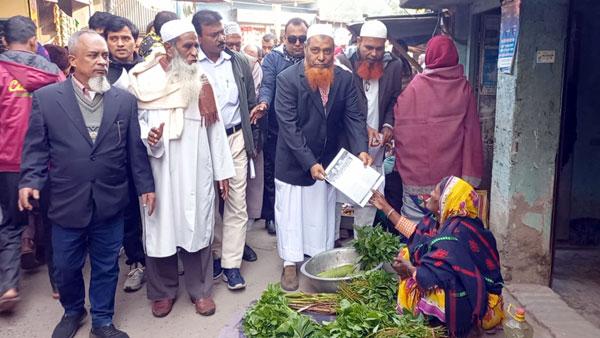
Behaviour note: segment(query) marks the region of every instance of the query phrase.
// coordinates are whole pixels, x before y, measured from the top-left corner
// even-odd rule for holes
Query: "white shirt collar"
[[[206,60],[213,64],[218,65],[226,61],[231,59],[231,55],[230,55],[224,51],[221,51],[219,58],[216,62],[214,62],[208,58],[202,49],[201,47],[198,52],[198,58],[199,62],[205,61]]]

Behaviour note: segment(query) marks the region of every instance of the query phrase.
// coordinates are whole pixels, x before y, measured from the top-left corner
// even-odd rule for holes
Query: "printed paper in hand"
[[[326,170],[327,176],[326,180],[346,196],[359,206],[364,207],[372,195],[372,190],[377,188],[384,182],[384,177],[374,169],[370,167],[365,168],[363,163],[359,158],[342,148],[327,168]]]

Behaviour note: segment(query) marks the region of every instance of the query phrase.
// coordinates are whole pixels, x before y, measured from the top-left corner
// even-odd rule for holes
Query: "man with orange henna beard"
[[[339,151],[341,147],[338,141],[342,133],[347,135],[350,141],[347,149],[360,158],[366,166],[373,162],[367,151],[368,145],[365,114],[361,112],[351,72],[334,65],[334,49],[333,30],[329,25],[315,24],[308,29],[304,61],[289,67],[278,76],[275,103],[275,111],[279,126],[275,164],[275,222],[277,226],[278,252],[284,263],[281,281],[282,288],[288,291],[298,289],[297,263],[303,261],[305,255],[313,256],[334,247],[336,190],[325,181],[326,175],[325,169]]]
[[[383,174],[384,146],[390,143],[393,137],[394,109],[397,99],[402,90],[402,61],[390,53],[385,51],[385,45],[387,37],[387,28],[382,22],[375,20],[369,20],[363,24],[356,46],[349,47],[337,56],[339,62],[352,70],[354,74],[353,82],[357,91],[359,104],[362,112],[366,115],[369,144],[369,153],[374,159],[374,168]],[[354,223],[360,226],[373,225],[377,209],[369,204],[364,207],[354,206]],[[349,199],[338,192],[338,202],[351,203]],[[348,139],[342,139],[342,147],[348,144]],[[383,184],[378,190],[384,191]]]

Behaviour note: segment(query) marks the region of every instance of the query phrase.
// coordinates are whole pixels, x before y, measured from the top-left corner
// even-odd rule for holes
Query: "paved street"
[[[117,327],[127,332],[132,338],[153,337],[168,338],[173,337],[216,337],[223,326],[237,313],[253,300],[258,298],[268,283],[279,281],[281,262],[277,255],[276,237],[267,234],[261,221],[248,235],[248,242],[256,251],[259,259],[255,262],[243,264],[242,271],[248,284],[246,289],[238,292],[228,290],[225,283],[220,280],[216,281],[213,291],[213,296],[217,306],[216,314],[210,317],[203,317],[197,314],[184,289],[185,283],[181,277],[179,296],[170,315],[161,319],[154,318],[151,313],[151,303],[147,300],[145,287],[135,293],[126,293],[122,291],[122,284],[130,267],[124,264],[125,257],[121,257],[121,270],[116,299],[114,323]],[[50,337],[52,330],[64,312],[58,301],[52,299],[46,267],[44,266],[35,272],[23,272],[21,292],[24,299],[12,316],[0,316],[0,337],[5,338],[13,337],[26,338]],[[92,322],[88,317],[76,336],[78,338],[88,337]],[[89,279],[89,265],[85,267],[86,286]],[[86,301],[88,309],[90,303]]]
[[[185,281],[181,277],[179,297],[170,315],[161,319],[154,318],[151,313],[151,303],[147,300],[145,287],[135,293],[123,293],[121,286],[129,269],[124,263],[126,257],[121,257],[121,270],[116,299],[116,313],[114,320],[117,327],[124,330],[133,338],[217,337],[222,328],[238,314],[253,300],[257,299],[268,284],[279,281],[282,263],[277,254],[276,237],[268,235],[264,229],[263,222],[259,222],[248,234],[248,242],[257,252],[259,259],[255,262],[243,264],[242,270],[248,285],[244,291],[231,292],[221,280],[216,281],[213,291],[213,296],[217,306],[216,314],[210,317],[202,317],[196,313],[184,290]],[[52,330],[64,312],[58,301],[52,299],[45,266],[34,272],[23,272],[22,277],[22,291],[23,301],[12,316],[0,316],[0,338],[49,338]],[[89,316],[75,338],[88,337],[91,324]],[[300,279],[300,290],[312,291],[305,278]],[[486,336],[487,338],[502,337],[502,332]],[[85,268],[86,281],[89,281],[89,266]]]

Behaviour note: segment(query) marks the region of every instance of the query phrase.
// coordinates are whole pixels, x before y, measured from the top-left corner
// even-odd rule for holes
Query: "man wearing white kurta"
[[[213,237],[214,221],[214,181],[220,181],[225,199],[227,194],[227,179],[236,175],[223,123],[219,121],[214,95],[208,80],[197,64],[199,46],[193,24],[174,19],[161,28],[166,54],[156,54],[149,60],[131,70],[131,91],[138,98],[139,116],[142,138],[147,146],[157,190],[162,194],[155,213],[151,216],[144,215],[144,239],[147,256],[147,294],[149,299],[154,301],[152,310],[155,317],[164,317],[169,313],[177,294],[178,277],[177,270],[177,253],[179,252],[185,270],[186,288],[199,314],[209,315],[215,312],[215,306],[210,296],[212,287],[212,257],[210,246]]]

